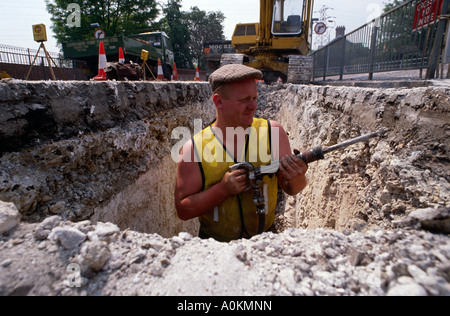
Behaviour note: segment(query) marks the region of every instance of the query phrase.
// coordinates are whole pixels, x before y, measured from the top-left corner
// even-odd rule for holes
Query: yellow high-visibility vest
[[[193,137],[196,158],[201,168],[203,180],[203,191],[207,190],[221,181],[223,177],[235,163],[246,161],[251,163],[256,167],[269,164],[273,161],[271,143],[271,127],[269,121],[261,119],[254,119],[245,140],[244,148],[241,148],[242,152],[241,159],[237,162],[231,153],[234,149],[228,149],[222,142],[223,138],[216,134],[221,131],[210,126]],[[244,237],[251,237],[257,235],[258,231],[259,218],[256,207],[253,201],[253,191],[250,189],[237,196],[231,197],[210,212],[200,218],[201,232],[219,241],[226,242]],[[272,177],[266,176],[263,180],[263,192],[266,203],[266,221],[265,230],[267,231],[274,223],[278,191],[278,179],[274,174]]]

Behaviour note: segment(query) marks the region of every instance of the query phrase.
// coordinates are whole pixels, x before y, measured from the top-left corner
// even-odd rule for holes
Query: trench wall
[[[169,237],[181,231],[195,232],[197,225],[196,221],[184,222],[177,220],[173,199],[174,186],[176,175],[176,164],[170,157],[171,149],[180,139],[171,139],[172,130],[177,127],[187,127],[193,131],[194,118],[202,119],[206,125],[214,119],[215,111],[210,101],[210,89],[208,84],[194,83],[159,83],[113,82],[100,83],[82,82],[37,82],[10,81],[0,83],[0,200],[15,203],[24,218],[29,221],[41,221],[44,217],[56,214],[74,222],[88,219],[114,222],[122,229],[130,228],[137,231],[157,233]]]
[[[373,226],[391,228],[406,215],[415,209],[449,207],[450,199],[450,162],[448,153],[450,149],[450,90],[448,86],[435,87],[384,89],[349,87],[279,86],[270,88],[261,101],[261,115],[279,120],[289,133],[292,146],[301,150],[321,145],[330,146],[358,136],[384,128],[390,130],[385,137],[351,147],[346,150],[328,155],[325,160],[311,164],[308,174],[309,186],[298,197],[287,197],[284,217],[285,227],[363,230]]]
[[[15,203],[25,220],[37,223],[47,216],[56,214],[73,221],[90,220],[115,223],[122,229],[129,229],[171,237],[183,230],[195,235],[198,228],[197,221],[183,222],[177,220],[173,199],[177,164],[170,157],[171,148],[180,140],[170,138],[175,127],[187,127],[194,132],[194,119],[201,119],[206,126],[215,119],[215,111],[210,99],[211,91],[207,83],[63,82],[28,82],[7,80],[0,82],[0,200]],[[326,160],[310,165],[308,188],[298,197],[288,197],[279,217],[284,228],[290,227],[362,230],[369,226],[392,227],[392,223],[400,219],[413,209],[430,207],[449,206],[449,191],[450,171],[448,158],[450,129],[449,105],[450,89],[443,87],[432,87],[408,89],[375,89],[348,87],[328,87],[285,85],[271,86],[260,85],[259,116],[279,120],[289,133],[293,148],[304,149],[319,145],[328,146],[385,126],[390,130],[386,138],[355,146],[346,151],[332,154]]]

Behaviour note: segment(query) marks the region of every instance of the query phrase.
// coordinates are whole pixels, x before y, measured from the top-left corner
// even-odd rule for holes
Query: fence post
[[[315,79],[316,62],[316,55],[315,53],[311,55],[313,59],[313,64],[312,77],[312,81],[316,80]]]
[[[78,67],[77,66],[78,62],[74,60],[72,60],[72,63],[74,75],[74,80],[78,80],[77,73],[77,71]]]
[[[343,43],[342,44],[342,49],[340,65],[340,80],[342,81],[343,79],[345,67],[346,50],[346,46],[347,38],[345,35],[342,39]]]
[[[369,80],[373,80],[373,76],[375,59],[376,48],[377,38],[378,28],[375,23],[372,32],[371,45],[370,52],[369,71]]]
[[[41,57],[42,67],[43,77],[44,75],[44,81],[48,80],[47,79],[45,65],[44,57]]]
[[[327,71],[328,65],[329,51],[329,47],[331,46],[327,46],[323,49],[325,49],[324,60],[324,68],[323,77],[323,81],[326,81]]]
[[[441,53],[444,33],[446,32],[447,19],[441,18],[439,22],[434,43],[428,66],[427,74],[426,75],[426,79],[434,79],[437,67]],[[447,15],[450,3],[450,0],[444,0],[441,16]]]
[[[29,48],[27,49],[28,53],[29,64],[31,67],[32,62],[31,57],[31,53]]]

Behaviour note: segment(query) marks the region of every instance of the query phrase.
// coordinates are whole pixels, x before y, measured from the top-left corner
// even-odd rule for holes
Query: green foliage
[[[52,29],[55,33],[58,43],[94,39],[94,30],[90,25],[97,22],[105,32],[107,37],[117,36],[123,33],[128,34],[134,34],[145,31],[165,31],[171,39],[174,50],[175,60],[179,68],[193,68],[195,64],[204,70],[203,51],[203,42],[210,41],[225,40],[223,29],[223,24],[225,17],[222,12],[205,12],[194,6],[190,11],[181,11],[182,0],[170,0],[165,4],[161,4],[154,0],[45,0],[47,4],[47,10],[52,16]],[[71,27],[67,25],[68,19],[72,12],[67,8],[72,2],[80,5],[80,27]],[[162,5],[162,10],[157,8]]]
[[[126,31],[128,33],[135,31],[152,28],[159,13],[156,0],[46,0],[47,8],[48,12],[52,15],[51,19],[53,23],[52,30],[55,32],[58,43],[90,39],[94,39],[94,29],[89,26],[93,23],[99,23],[101,28],[106,32],[106,36],[116,36]],[[72,12],[67,9],[70,3],[76,3],[80,5],[81,15],[80,27],[71,27],[66,24],[69,16]]]
[[[203,58],[203,43],[210,41],[219,41],[226,40],[223,31],[223,24],[225,17],[222,12],[206,12],[201,10],[197,7],[193,7],[190,12],[187,13],[189,28],[191,34],[190,39],[190,45],[192,58],[194,63],[198,64],[199,68],[205,69],[205,64]]]
[[[182,0],[170,0],[164,10],[165,17],[164,19],[165,31],[171,39],[175,54],[175,61],[180,68],[193,68],[196,63],[201,69],[205,69],[203,57],[203,42],[225,40],[223,29],[223,24],[225,17],[222,12],[208,12],[200,10],[198,7],[194,7],[189,11],[181,11],[181,6]]]
[[[384,12],[386,13],[398,6],[408,2],[412,0],[391,0],[391,2],[385,4]]]
[[[162,21],[162,25],[164,30],[170,38],[171,40],[174,51],[175,62],[177,63],[177,67],[182,68],[192,68],[192,60],[189,43],[190,41],[190,32],[188,26],[186,13],[181,12],[181,0],[170,0],[167,5],[163,10],[165,16]]]

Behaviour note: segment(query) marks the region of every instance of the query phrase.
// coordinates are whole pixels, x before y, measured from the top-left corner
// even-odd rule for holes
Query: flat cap
[[[237,82],[248,79],[262,80],[263,76],[262,72],[258,70],[244,65],[238,64],[230,64],[222,67],[217,70],[210,76],[209,81],[213,92],[223,85],[229,83]]]

